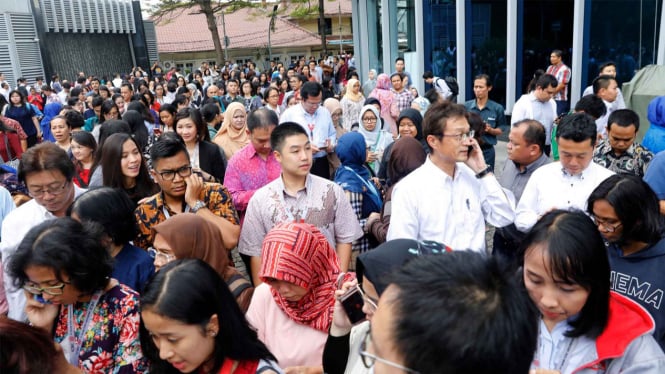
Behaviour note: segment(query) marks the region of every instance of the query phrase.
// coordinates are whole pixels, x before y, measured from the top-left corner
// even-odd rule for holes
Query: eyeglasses
[[[361,120],[365,123],[373,123],[377,122],[377,118],[375,117],[365,117]]]
[[[68,185],[69,181],[66,181],[59,185],[52,184],[42,189],[36,190],[32,190],[30,186],[28,189],[29,195],[34,198],[40,198],[47,193],[54,196],[57,196],[61,194],[65,191],[65,187]]]
[[[439,136],[443,137],[447,137],[456,138],[458,142],[462,142],[470,138],[473,138],[475,134],[475,130],[470,130],[470,131],[466,133],[454,134],[442,134]]]
[[[23,289],[32,294],[36,295],[40,295],[44,293],[49,295],[54,296],[62,295],[64,287],[71,282],[64,282],[64,281],[58,285],[54,286],[44,287],[42,288],[34,286],[28,285],[27,284],[23,286]]]
[[[365,302],[370,305],[370,307],[374,312],[378,308],[377,301],[376,301],[371,298],[364,292],[360,286],[356,286],[358,290],[362,296],[364,301]]]
[[[376,361],[378,361],[384,364],[404,371],[408,373],[419,374],[419,372],[408,368],[401,365],[379,357],[375,355],[368,352],[367,351],[368,342],[371,338],[370,334],[370,330],[368,330],[360,345],[359,353],[363,364],[368,370],[373,367]]]
[[[618,228],[622,226],[622,225],[621,221],[616,224],[612,225],[607,222],[608,221],[601,220],[594,216],[591,216],[592,219],[597,226],[601,226],[603,227],[605,232],[610,233],[614,233]]]
[[[156,260],[161,260],[161,262],[166,263],[170,262],[176,259],[175,255],[164,253],[153,248],[148,248],[148,252],[151,257]]]
[[[192,167],[190,166],[185,166],[175,170],[165,170],[160,172],[156,172],[161,176],[162,179],[166,181],[170,181],[174,180],[176,173],[180,176],[180,177],[185,178],[191,175],[192,173]]]

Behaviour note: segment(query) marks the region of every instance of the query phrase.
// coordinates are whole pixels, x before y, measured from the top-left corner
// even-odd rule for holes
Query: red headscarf
[[[308,291],[302,299],[296,302],[285,300],[275,289],[271,288],[272,295],[278,305],[290,318],[298,323],[309,326],[320,331],[327,332],[331,323],[334,303],[334,294],[337,278],[340,272],[336,253],[326,238],[315,226],[305,223],[290,222],[278,224],[268,233],[264,239],[262,247],[262,263],[259,275],[262,281],[273,279],[289,282],[304,288]]]

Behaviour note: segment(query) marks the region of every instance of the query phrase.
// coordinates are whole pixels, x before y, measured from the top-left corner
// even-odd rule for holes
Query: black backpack
[[[455,77],[451,76],[446,76],[448,77],[443,78],[448,87],[451,91],[453,95],[453,96],[457,96],[459,93],[459,86],[457,81]]]

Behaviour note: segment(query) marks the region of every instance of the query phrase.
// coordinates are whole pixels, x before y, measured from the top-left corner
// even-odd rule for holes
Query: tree
[[[248,1],[238,0],[230,0],[224,1],[214,0],[161,0],[160,3],[152,7],[150,13],[155,21],[159,22],[173,12],[190,10],[195,13],[203,13],[206,18],[208,28],[211,34],[218,62],[224,61],[224,57],[222,45],[220,39],[215,15],[222,11],[234,11],[246,7],[252,7],[256,5]]]

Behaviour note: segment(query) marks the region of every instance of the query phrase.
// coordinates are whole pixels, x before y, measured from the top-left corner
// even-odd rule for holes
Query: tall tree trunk
[[[324,4],[325,0],[319,0],[319,26],[321,37],[321,42],[323,53],[325,56],[327,54],[326,35],[325,30],[326,22],[325,24],[325,19]]]
[[[204,13],[207,21],[208,29],[210,30],[217,58],[216,64],[222,66],[224,62],[224,58],[223,51],[216,22],[216,18],[212,8],[211,1],[209,0],[203,0],[199,2],[200,8],[202,13]]]

